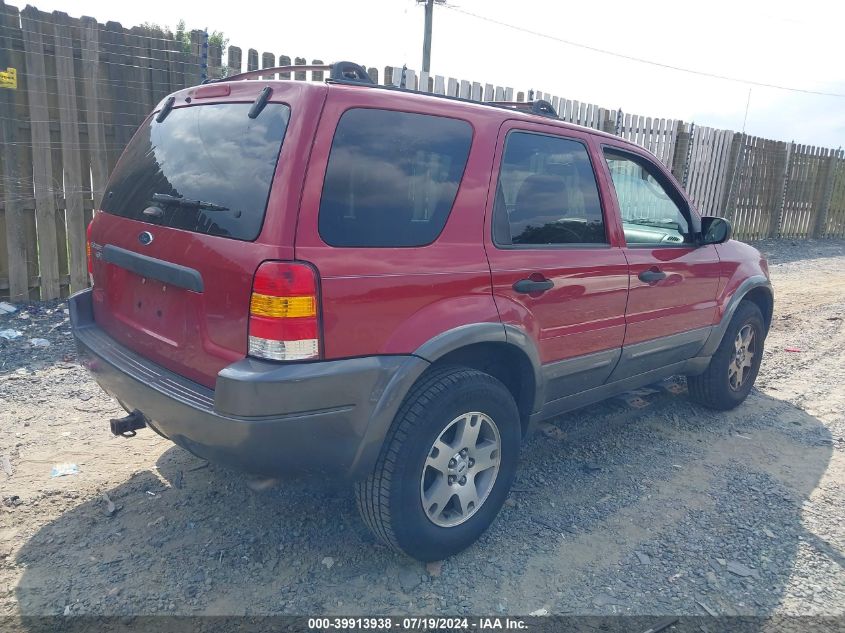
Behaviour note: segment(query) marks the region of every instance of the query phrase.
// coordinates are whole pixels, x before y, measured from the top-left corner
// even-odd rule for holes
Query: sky
[[[451,0],[435,7],[431,73],[521,89],[533,89],[646,116],[678,119],[738,131],[769,138],[836,148],[845,144],[845,71],[840,29],[845,20],[845,3],[838,0],[769,1],[727,0],[603,0],[599,2],[570,2],[531,0]],[[233,11],[234,4],[192,0],[127,2],[108,0],[30,0],[39,9],[120,22],[125,28],[148,21],[171,26],[183,18],[189,27],[223,31],[233,45],[249,49],[327,61],[350,60],[383,69],[387,65],[421,69],[424,8],[414,0],[312,0],[304,2],[249,3],[250,11]],[[566,41],[668,65],[751,81],[844,96],[821,96],[718,79],[633,61],[557,41]]]

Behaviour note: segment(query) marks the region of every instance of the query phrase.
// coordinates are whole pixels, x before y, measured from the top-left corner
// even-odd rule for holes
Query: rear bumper
[[[73,295],[69,301],[72,328],[83,364],[101,387],[129,410],[139,409],[156,432],[202,458],[243,470],[269,475],[306,472],[354,478],[365,476],[371,470],[391,422],[409,388],[430,363],[416,356],[378,356],[308,363],[279,364],[246,358],[219,371],[215,390],[204,387],[147,360],[113,340],[93,319],[90,289]]]

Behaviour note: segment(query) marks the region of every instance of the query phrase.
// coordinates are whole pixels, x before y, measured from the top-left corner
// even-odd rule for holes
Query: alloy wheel
[[[421,502],[427,517],[436,525],[442,527],[452,527],[463,523],[475,514],[485,502],[493,487],[500,468],[501,444],[499,429],[490,417],[480,412],[468,412],[453,419],[440,434],[431,447],[423,467],[420,486]]]
[[[746,324],[739,331],[734,342],[735,351],[731,357],[728,369],[729,382],[731,389],[738,390],[744,385],[751,373],[751,369],[756,353],[756,346],[754,329],[751,324]]]

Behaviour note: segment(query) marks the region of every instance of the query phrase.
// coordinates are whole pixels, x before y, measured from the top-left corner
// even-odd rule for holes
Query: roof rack
[[[421,94],[451,100],[522,111],[550,118],[559,119],[558,115],[550,102],[541,99],[523,102],[515,101],[477,101],[465,98],[431,93],[424,93],[398,86],[376,84],[369,75],[364,67],[349,61],[340,61],[330,64],[304,65],[291,65],[257,69],[223,78],[205,80],[204,84],[245,80],[252,78],[261,78],[268,75],[309,71],[320,71],[329,73],[328,81],[335,83],[358,85],[388,90]]]
[[[311,71],[321,71],[328,72],[330,80],[339,82],[375,85],[365,68],[352,62],[342,61],[331,64],[307,65],[290,65],[258,69],[218,79],[207,79],[203,84],[244,80],[252,78],[285,73]]]
[[[500,101],[482,102],[490,105],[528,111],[535,114],[552,118],[559,118],[552,104],[545,100],[540,99],[526,102],[510,101]]]

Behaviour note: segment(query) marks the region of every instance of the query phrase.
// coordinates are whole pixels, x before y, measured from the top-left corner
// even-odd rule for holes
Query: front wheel
[[[756,379],[762,359],[765,331],[762,314],[758,306],[751,301],[742,301],[738,307],[718,348],[712,357],[707,369],[700,375],[686,377],[691,399],[706,406],[719,410],[729,410],[741,404],[747,397]]]
[[[377,537],[392,548],[422,561],[440,560],[467,548],[483,533],[496,517],[508,493],[516,470],[521,433],[518,410],[511,394],[497,378],[473,369],[452,366],[425,374],[407,396],[394,421],[374,470],[367,479],[356,484],[356,497],[363,520]]]

